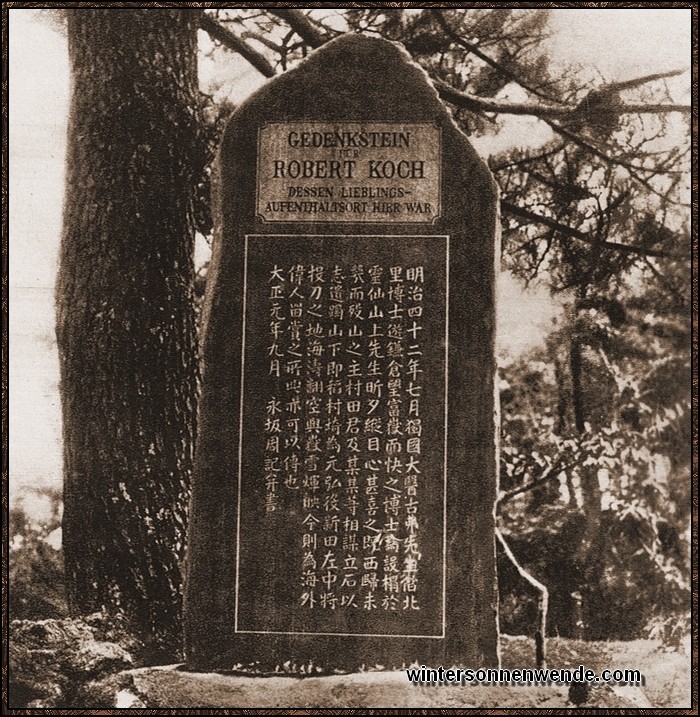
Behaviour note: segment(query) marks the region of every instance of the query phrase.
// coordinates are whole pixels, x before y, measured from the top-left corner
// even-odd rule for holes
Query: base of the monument
[[[187,669],[195,671],[212,670],[230,670],[236,667],[254,665],[265,673],[279,671],[286,663],[298,666],[311,665],[326,672],[335,670],[354,671],[379,665],[386,669],[398,669],[413,664],[431,666],[450,665],[470,667],[499,667],[498,638],[487,645],[468,644],[450,645],[443,639],[390,637],[312,635],[307,637],[293,635],[293,641],[286,635],[237,635],[225,644],[220,640],[211,639],[202,653],[190,648],[186,665]]]
[[[184,672],[173,667],[128,672],[134,688],[119,692],[120,706],[132,708],[228,709],[346,709],[350,708],[381,709],[410,708],[428,710],[444,708],[472,708],[480,706],[515,708],[529,707],[561,709],[569,706],[566,687],[547,687],[419,686],[410,684],[404,672],[368,672],[353,674],[300,678],[296,676],[280,674],[268,677]],[[607,702],[606,706],[630,706]]]

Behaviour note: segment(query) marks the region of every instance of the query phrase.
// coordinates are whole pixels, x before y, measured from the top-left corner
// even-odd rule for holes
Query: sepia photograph
[[[5,3],[3,7],[4,82],[3,211],[3,452],[4,458],[3,713],[231,713],[255,710],[289,713],[459,710],[633,714],[639,710],[697,712],[697,416],[697,186],[697,4],[439,4],[230,6],[222,3]]]

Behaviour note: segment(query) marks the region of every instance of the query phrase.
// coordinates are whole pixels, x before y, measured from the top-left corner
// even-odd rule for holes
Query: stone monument
[[[348,33],[328,43],[291,71],[269,82],[235,111],[220,148],[216,204],[217,233],[205,300],[201,410],[189,533],[185,605],[186,659],[192,669],[224,669],[255,662],[269,666],[290,662],[345,667],[406,664],[492,666],[498,663],[497,601],[494,538],[494,505],[497,487],[497,414],[495,402],[494,304],[498,225],[497,188],[489,171],[452,120],[426,75],[397,44]]]

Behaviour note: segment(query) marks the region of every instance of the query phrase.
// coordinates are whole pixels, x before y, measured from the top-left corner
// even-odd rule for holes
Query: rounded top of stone
[[[358,51],[363,52],[370,50],[383,51],[391,52],[402,55],[406,60],[411,58],[399,43],[379,37],[375,37],[355,32],[346,32],[336,37],[319,47],[315,52],[316,55],[336,50],[344,52]]]
[[[239,109],[255,107],[254,113],[269,115],[270,119],[296,118],[338,119],[363,121],[367,119],[429,121],[445,111],[425,71],[413,61],[409,54],[400,44],[381,38],[350,32],[334,38],[315,50],[294,68],[272,79],[245,102]]]
[[[312,66],[316,64],[331,63],[335,65],[339,58],[344,58],[344,64],[351,57],[362,62],[357,69],[376,71],[380,66],[407,65],[418,67],[402,44],[379,37],[372,37],[354,32],[347,32],[336,37],[318,48],[311,53],[299,67]]]

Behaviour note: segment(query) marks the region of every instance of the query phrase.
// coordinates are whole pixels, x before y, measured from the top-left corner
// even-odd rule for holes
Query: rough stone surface
[[[136,644],[122,636],[123,644],[105,640],[116,638],[118,632],[98,614],[82,620],[71,620],[13,621],[10,626],[12,638],[10,642],[9,685],[9,707],[37,707],[42,708],[68,706],[82,702],[81,692],[86,684],[134,666],[132,655],[127,650]]]
[[[295,677],[282,674],[256,677],[240,674],[186,673],[178,666],[129,670],[119,676],[120,682],[111,685],[111,702],[96,702],[92,704],[119,704],[124,707],[183,707],[305,708],[419,707],[425,709],[477,707],[499,709],[547,708],[557,711],[574,706],[570,700],[568,686],[539,687],[461,686],[418,687],[409,685],[404,672],[367,671],[360,673],[319,677]],[[612,708],[623,710],[646,708],[688,708],[691,704],[691,652],[665,650],[658,641],[640,640],[629,642],[590,642],[551,638],[546,641],[549,667],[576,669],[581,664],[592,670],[638,668],[645,677],[645,685],[623,687],[598,685],[591,688],[580,708]],[[502,666],[511,669],[534,666],[535,649],[533,640],[523,637],[501,636]]]
[[[133,670],[127,673],[131,683],[130,688],[120,687],[122,705],[143,706],[150,708],[219,708],[260,709],[419,708],[423,709],[456,708],[536,708],[559,709],[574,706],[568,701],[568,687],[434,686],[416,686],[409,684],[404,672],[371,672],[318,677],[261,677],[183,672],[174,666],[169,668]],[[633,700],[621,698],[605,688],[597,688],[586,706],[621,708],[639,707]],[[113,691],[113,704],[117,703],[117,691]]]
[[[189,534],[185,608],[186,660],[197,669],[229,669],[237,663],[258,661],[271,666],[290,660],[357,669],[362,663],[495,665],[498,661],[493,508],[496,494],[495,357],[495,269],[497,262],[497,188],[490,173],[453,121],[425,74],[400,47],[386,41],[347,34],[320,48],[298,67],[270,81],[235,111],[224,137],[219,158],[216,240],[207,284],[202,395]],[[302,546],[294,530],[302,523],[302,507],[267,515],[262,508],[265,492],[263,426],[270,381],[263,335],[269,324],[266,288],[271,268],[315,261],[325,264],[426,265],[426,285],[424,339],[426,359],[424,458],[420,499],[424,556],[418,570],[420,612],[378,610],[365,619],[363,610],[350,606],[324,611],[300,607],[301,567],[294,573],[288,565]],[[282,196],[259,179],[285,142],[283,133],[262,153],[261,130],[276,123],[354,131],[359,127],[395,126],[412,133],[431,156],[413,155],[427,165],[401,164],[404,148],[360,150],[357,169],[383,152],[396,171],[413,175],[403,187],[418,193],[422,174],[438,170],[440,179],[423,188],[427,221],[391,213],[355,221],[321,212],[302,222],[296,209],[288,222],[279,206],[266,218],[266,199]],[[311,165],[317,179],[298,183],[311,188],[325,184],[330,165]],[[357,190],[400,186],[395,179],[365,181]],[[334,155],[309,148],[311,160]],[[336,199],[350,179],[336,181]],[[298,146],[287,148],[293,157],[304,157]]]

